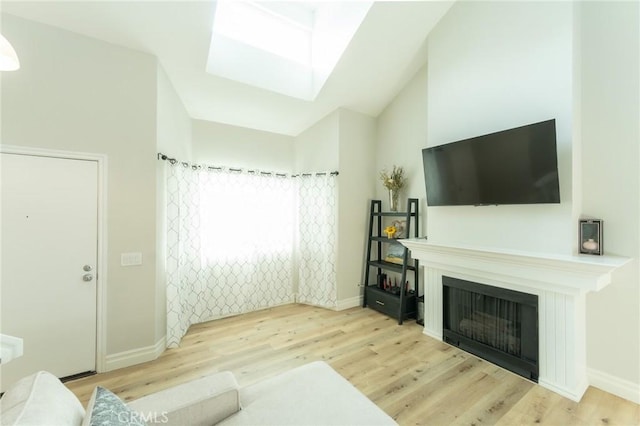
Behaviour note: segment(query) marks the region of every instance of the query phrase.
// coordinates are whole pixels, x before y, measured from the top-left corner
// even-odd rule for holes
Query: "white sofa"
[[[126,405],[105,389],[95,390],[86,412],[77,398],[54,376],[46,372],[40,372],[21,380],[5,393],[0,401],[1,425],[27,425],[40,426],[109,424],[215,425],[395,425],[395,421],[380,409],[327,364],[323,362],[312,362],[274,377],[243,388],[239,387],[232,373],[224,372],[214,374],[140,398]],[[109,402],[121,405],[122,411],[110,407]],[[99,417],[105,412],[112,417],[107,420]]]

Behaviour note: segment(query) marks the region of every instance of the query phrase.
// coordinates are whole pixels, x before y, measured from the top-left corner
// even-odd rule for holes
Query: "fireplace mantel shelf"
[[[512,282],[514,277],[519,281],[524,280],[528,286],[544,289],[551,289],[564,293],[599,291],[611,282],[611,273],[631,260],[630,258],[613,256],[573,255],[553,254],[445,244],[430,242],[424,239],[405,239],[398,241],[410,249],[413,257],[421,259],[425,266],[455,268],[462,272],[469,271],[490,273],[493,278],[509,277]]]

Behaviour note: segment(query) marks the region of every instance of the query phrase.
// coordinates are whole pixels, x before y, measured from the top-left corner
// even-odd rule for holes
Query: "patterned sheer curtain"
[[[167,347],[177,347],[190,325],[218,318],[262,309],[296,301],[293,276],[298,275],[298,302],[335,309],[337,301],[336,272],[337,220],[337,176],[329,174],[290,176],[195,166],[166,161],[165,168],[167,198]],[[298,270],[293,272],[296,258]]]
[[[287,303],[294,302],[293,279],[293,247],[295,223],[295,181],[289,177],[276,175],[185,166],[167,162],[167,347],[176,347],[191,324]]]
[[[299,177],[297,186],[298,200],[298,244],[299,266],[298,289],[298,302],[329,308],[337,308],[336,268],[337,246],[337,176],[333,174],[321,174],[317,175],[303,175]]]
[[[193,320],[193,313],[199,310],[198,291],[204,287],[200,260],[201,242],[199,228],[199,173],[177,164],[173,165],[166,161],[166,178],[167,204],[166,208],[167,232],[166,270],[167,288],[167,334],[166,338],[168,347],[176,347]]]

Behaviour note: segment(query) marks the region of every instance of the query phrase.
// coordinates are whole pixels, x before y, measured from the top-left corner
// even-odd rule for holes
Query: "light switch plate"
[[[133,252],[131,253],[121,253],[121,266],[133,266],[142,265],[142,253],[138,252]]]

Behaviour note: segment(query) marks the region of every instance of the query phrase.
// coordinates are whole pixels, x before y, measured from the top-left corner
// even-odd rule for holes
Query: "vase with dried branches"
[[[390,211],[398,211],[398,200],[399,194],[406,182],[406,178],[402,167],[398,167],[394,165],[390,173],[384,168],[380,173],[380,178],[383,184],[389,191],[389,195]]]

